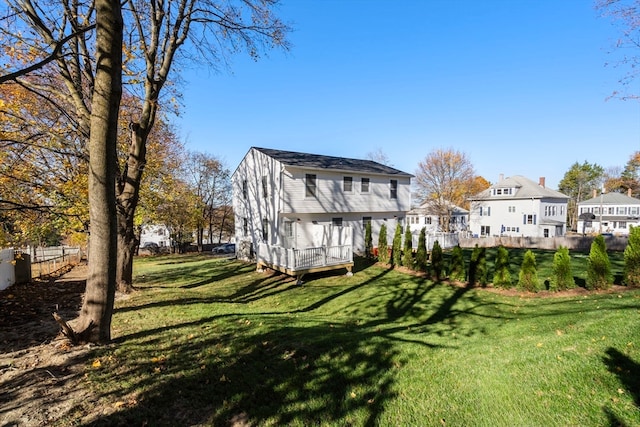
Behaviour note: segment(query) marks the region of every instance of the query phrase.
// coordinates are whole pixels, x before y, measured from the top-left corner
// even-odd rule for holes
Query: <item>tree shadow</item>
[[[610,372],[616,375],[625,388],[631,395],[637,408],[640,408],[640,364],[618,350],[611,347],[606,350],[606,356],[603,357],[603,361]],[[614,427],[625,427],[628,425],[616,415],[611,408],[605,407],[604,409],[609,421],[609,426]]]

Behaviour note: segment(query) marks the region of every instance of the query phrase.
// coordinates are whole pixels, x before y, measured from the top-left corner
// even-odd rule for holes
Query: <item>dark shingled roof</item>
[[[403,176],[408,177],[412,177],[412,175],[374,161],[312,154],[255,147],[251,147],[277,160],[285,165],[304,168],[319,169],[327,169],[379,174]]]

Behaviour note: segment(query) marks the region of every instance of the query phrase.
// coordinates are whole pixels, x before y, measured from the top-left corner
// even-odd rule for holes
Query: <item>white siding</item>
[[[314,237],[301,235],[298,231],[294,231],[295,236],[285,236],[285,222],[324,225],[332,225],[332,218],[342,218],[342,225],[353,227],[353,250],[359,252],[364,251],[364,236],[363,217],[372,217],[373,244],[377,246],[377,238],[380,225],[387,220],[392,233],[398,220],[405,225],[404,218],[411,205],[410,177],[343,172],[319,169],[315,170],[283,166],[280,162],[255,149],[250,149],[232,176],[233,196],[233,206],[235,218],[235,233],[237,242],[249,241],[256,248],[258,243],[301,248],[314,242]],[[316,197],[306,197],[305,192],[305,178],[307,174],[316,174]],[[343,176],[353,176],[353,188],[351,192],[343,192]],[[397,199],[390,198],[390,179],[398,180]],[[266,242],[262,237],[262,219],[268,221],[269,235]],[[369,193],[361,192],[362,177],[369,179]],[[267,198],[263,196],[262,177],[267,177]],[[243,183],[246,179],[247,189],[246,198],[243,193]],[[244,229],[245,219],[247,231],[245,236]],[[306,228],[292,226],[297,230]]]
[[[410,207],[411,196],[410,191],[410,177],[392,178],[385,176],[318,170],[309,170],[288,168],[283,173],[283,199],[289,202],[282,205],[282,213],[315,213],[338,212],[369,212],[408,211]],[[307,174],[316,174],[316,197],[305,196],[305,180]],[[344,192],[343,187],[343,179],[346,175],[353,178],[353,188],[351,192]],[[397,198],[393,199],[390,196],[390,180],[395,178],[398,182]],[[369,192],[363,193],[361,189],[361,178],[369,178]]]

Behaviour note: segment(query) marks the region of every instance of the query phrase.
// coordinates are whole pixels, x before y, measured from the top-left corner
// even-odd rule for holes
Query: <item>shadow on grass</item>
[[[629,392],[633,398],[636,407],[640,407],[640,364],[618,350],[614,348],[608,348],[605,356],[603,360],[609,371],[618,376],[619,380],[624,386],[627,392]],[[605,407],[604,410],[609,420],[609,426],[614,427],[624,427],[628,425],[615,414],[612,409]]]
[[[129,309],[198,303],[247,303],[290,292],[292,303],[281,309],[264,301],[262,310],[251,310],[251,305],[234,307],[231,311],[139,331],[119,338],[114,344],[127,351],[126,364],[113,367],[122,371],[116,375],[109,367],[93,374],[93,384],[116,382],[101,396],[110,401],[130,402],[133,391],[136,399],[116,412],[96,419],[93,425],[354,425],[376,426],[380,424],[384,408],[402,392],[395,387],[398,369],[406,362],[402,345],[407,342],[431,348],[454,347],[455,341],[435,340],[435,335],[470,335],[486,333],[482,318],[509,319],[538,318],[536,310],[516,312],[508,303],[480,297],[474,288],[435,284],[422,278],[401,275],[391,270],[362,268],[363,280],[350,279],[335,285],[309,282],[308,288],[293,285],[293,279],[280,275],[247,275],[250,279],[240,278],[228,294],[154,302]],[[100,350],[108,362],[111,349]],[[576,306],[576,312],[585,313],[584,307]],[[170,355],[166,360],[157,356],[163,353]],[[560,304],[550,300],[547,305]]]

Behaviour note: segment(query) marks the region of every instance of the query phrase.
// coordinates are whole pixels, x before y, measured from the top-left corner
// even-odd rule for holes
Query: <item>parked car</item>
[[[224,254],[235,253],[236,250],[235,243],[227,243],[212,249],[214,250],[212,251],[217,254]]]

